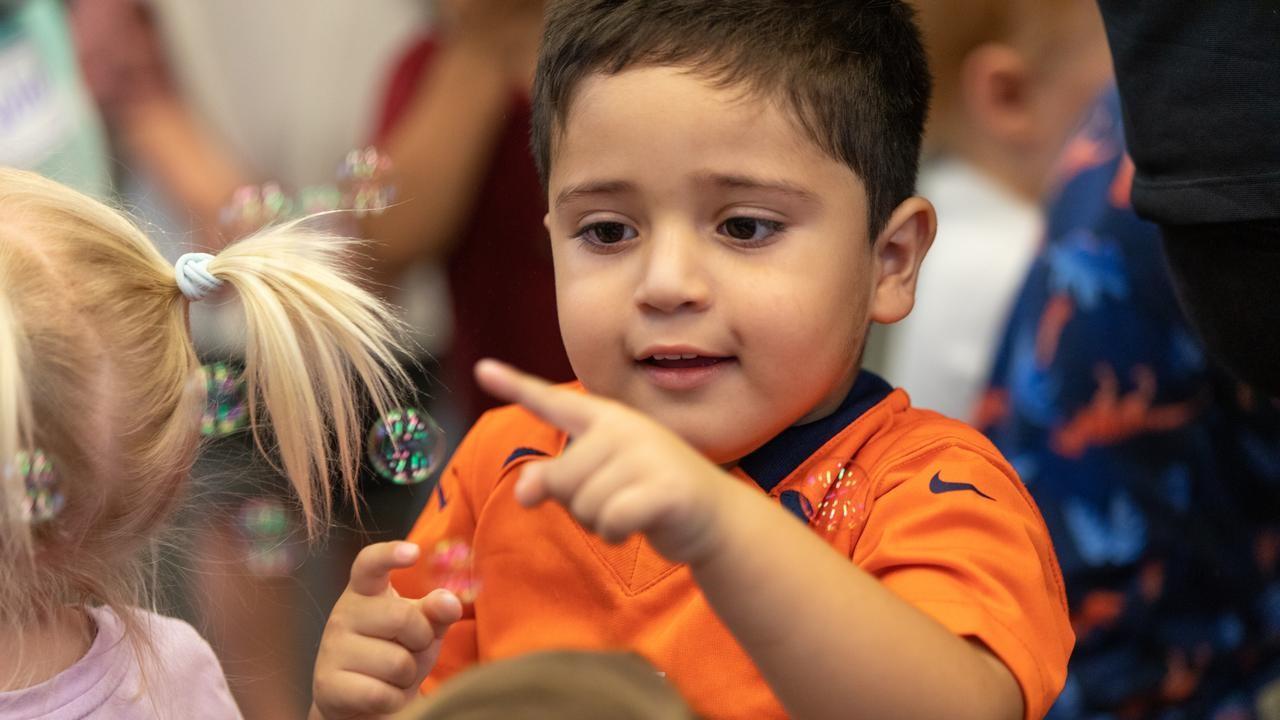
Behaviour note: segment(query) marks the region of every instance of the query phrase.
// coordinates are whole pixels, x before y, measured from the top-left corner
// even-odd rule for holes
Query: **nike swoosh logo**
[[[935,494],[941,494],[951,492],[968,490],[973,492],[986,499],[994,501],[994,498],[984,493],[973,485],[968,483],[954,483],[943,481],[940,477],[940,472],[934,475],[929,484],[929,489]]]
[[[519,458],[529,456],[538,456],[545,457],[550,455],[546,452],[541,450],[525,447],[519,447],[514,449],[504,462],[502,467],[505,468]]]

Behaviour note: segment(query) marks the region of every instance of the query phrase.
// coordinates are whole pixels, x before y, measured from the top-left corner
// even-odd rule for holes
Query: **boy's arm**
[[[690,568],[711,605],[745,649],[791,715],[805,718],[866,717],[1023,718],[1025,701],[1011,671],[981,642],[967,641],[902,598],[875,577],[835,551],[796,518],[745,485],[725,494],[723,515],[726,519],[719,544]],[[941,544],[932,550],[939,556],[964,551]]]
[[[552,499],[566,506],[580,523],[613,543],[640,531],[669,560],[688,563],[709,602],[745,649],[791,714],[805,718],[847,717],[852,713],[875,717],[1017,718],[1042,716],[1061,686],[1071,643],[1061,585],[1044,525],[1010,471],[997,468],[996,453],[954,443],[933,451],[913,453],[876,481],[879,494],[863,529],[857,558],[842,557],[780,506],[742,480],[732,478],[652,419],[615,402],[565,391],[489,360],[477,365],[477,377],[488,392],[523,405],[574,438],[565,453],[553,459],[526,464],[514,488],[517,500],[528,507]],[[928,474],[941,465],[947,470],[947,483],[938,487]]]

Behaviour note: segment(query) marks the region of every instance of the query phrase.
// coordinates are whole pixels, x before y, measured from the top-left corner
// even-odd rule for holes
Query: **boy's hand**
[[[551,498],[566,506],[582,525],[610,542],[619,542],[637,531],[645,534],[657,550],[672,561],[695,563],[711,554],[719,541],[724,501],[741,485],[666,428],[641,413],[620,403],[565,390],[490,359],[476,365],[476,375],[482,387],[497,397],[520,404],[548,422],[567,432],[574,439],[563,454],[555,459],[526,463],[514,489],[518,501],[529,507]]]
[[[394,712],[411,700],[434,665],[445,630],[462,616],[462,607],[455,595],[439,589],[418,600],[403,598],[390,586],[390,571],[415,565],[421,550],[410,542],[391,542],[365,546],[353,563],[349,585],[337,602],[326,625],[318,653],[313,684],[315,710],[325,719],[362,718]]]

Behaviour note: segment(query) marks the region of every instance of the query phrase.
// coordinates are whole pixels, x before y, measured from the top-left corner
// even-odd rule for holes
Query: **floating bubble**
[[[297,546],[292,540],[292,525],[288,511],[280,501],[268,498],[257,498],[245,502],[240,508],[237,519],[238,530],[246,543],[245,565],[253,575],[264,577],[276,577],[288,575],[297,565]]]
[[[22,514],[25,521],[35,524],[46,522],[54,518],[62,509],[66,500],[57,488],[58,480],[52,461],[39,449],[29,452],[18,451],[13,462],[17,473],[23,478],[25,487],[25,496],[22,507]]]
[[[239,510],[238,525],[245,538],[252,541],[281,539],[289,534],[288,513],[280,501],[267,498],[257,498],[245,502]]]
[[[308,186],[298,192],[297,205],[301,214],[305,216],[336,210],[343,206],[343,196],[341,191],[333,185]]]
[[[298,567],[298,557],[291,545],[282,544],[274,546],[252,545],[245,557],[245,564],[250,573],[258,577],[286,577],[291,575],[293,570]]]
[[[480,589],[480,582],[473,572],[473,557],[470,547],[462,540],[440,540],[427,559],[426,567],[430,581],[436,587],[445,589],[456,595],[463,604],[473,603]]]
[[[810,525],[821,534],[830,534],[855,530],[865,519],[865,496],[867,489],[866,474],[850,459],[831,458],[814,463],[805,478],[793,491],[802,497],[796,501],[804,511]]]
[[[349,151],[337,172],[338,188],[341,193],[343,207],[354,211],[357,216],[381,213],[394,201],[396,193],[392,163],[389,157],[371,146],[367,148]]]
[[[219,224],[224,233],[234,238],[249,234],[265,226],[288,218],[293,210],[293,201],[277,182],[267,182],[260,185],[249,185],[238,188],[234,191],[229,202],[219,211]]]
[[[445,447],[443,430],[426,412],[413,408],[391,410],[372,427],[367,438],[367,452],[374,469],[384,478],[396,484],[404,485],[417,484],[426,480],[437,471],[444,458]]]
[[[202,372],[205,378],[207,394],[206,407],[202,418],[201,433],[207,437],[224,437],[238,431],[246,426],[248,421],[246,388],[243,377],[226,363],[218,362],[202,366]]]

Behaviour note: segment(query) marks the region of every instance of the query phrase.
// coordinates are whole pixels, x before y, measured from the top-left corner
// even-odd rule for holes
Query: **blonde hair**
[[[38,447],[53,461],[65,504],[55,519],[34,524],[22,520],[23,481],[15,472],[4,473],[0,493],[0,627],[41,623],[67,604],[104,604],[128,621],[127,607],[143,600],[137,558],[170,514],[197,453],[206,386],[188,329],[188,302],[177,286],[174,268],[122,214],[80,193],[30,173],[0,168],[0,467],[9,467],[18,452]],[[364,395],[383,413],[405,375],[396,361],[400,327],[389,308],[353,282],[348,264],[354,242],[317,233],[294,223],[252,235],[226,248],[210,262],[207,269],[240,297],[247,321],[246,374],[251,426],[260,450],[273,455],[297,494],[312,536],[323,526],[331,511],[330,474],[355,498]]]
[[[954,120],[961,112],[961,75],[964,64],[972,52],[985,45],[995,43],[1007,45],[1019,51],[1034,65],[1042,64],[1055,52],[1062,19],[1091,0],[911,0],[911,4],[916,8],[934,81],[930,116],[926,131],[928,150],[946,150],[953,142]]]

